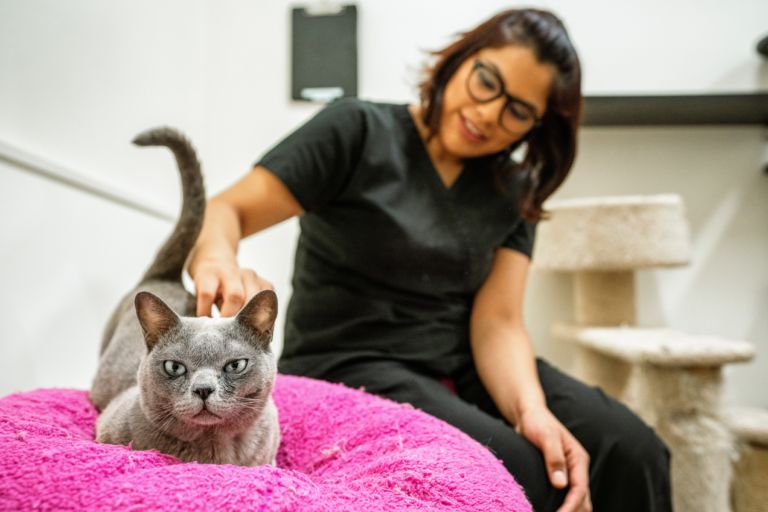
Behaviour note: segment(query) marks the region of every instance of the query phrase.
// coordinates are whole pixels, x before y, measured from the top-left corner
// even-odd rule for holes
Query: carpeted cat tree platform
[[[748,361],[754,356],[754,347],[746,341],[685,333],[661,327],[648,328],[636,326],[635,273],[640,270],[686,265],[691,252],[690,234],[682,200],[677,194],[581,198],[553,201],[546,205],[552,218],[539,226],[534,262],[538,269],[571,273],[573,277],[573,322],[554,325],[554,337],[574,344],[576,348],[574,371],[577,376],[623,401],[652,426],[672,451],[672,488],[675,511],[731,512],[731,491],[736,512],[766,511],[766,452],[759,443],[768,436],[756,432],[768,432],[768,421],[755,416],[752,424],[742,434],[722,418],[721,397],[724,365]],[[732,460],[736,454],[734,434],[744,440],[743,463],[736,467],[735,487],[731,488]],[[763,486],[742,483],[763,481]]]
[[[451,426],[416,409],[335,384],[300,377],[278,376],[273,398],[280,412],[282,443],[275,466],[247,467],[186,463],[154,451],[133,451],[129,447],[99,444],[94,441],[94,426],[97,415],[84,390],[42,389],[0,398],[0,510],[225,510],[333,512],[392,511],[458,511],[531,512],[523,492],[503,466],[488,450]]]

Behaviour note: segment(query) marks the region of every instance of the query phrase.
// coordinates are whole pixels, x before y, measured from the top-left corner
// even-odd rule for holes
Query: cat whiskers
[[[158,414],[153,418],[155,424],[160,431],[165,433],[169,431],[174,422],[178,421],[174,416],[172,408],[168,406],[164,406],[157,411]]]
[[[254,411],[262,409],[266,405],[267,397],[250,398],[244,397],[239,397],[237,401],[238,408],[247,409],[254,410]]]

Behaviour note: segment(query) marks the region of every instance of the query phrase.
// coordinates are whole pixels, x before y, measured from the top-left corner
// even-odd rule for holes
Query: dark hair
[[[519,197],[519,212],[522,217],[531,221],[537,221],[544,217],[543,202],[562,184],[574,162],[576,151],[576,138],[582,110],[581,75],[579,59],[562,22],[550,12],[533,9],[511,9],[499,13],[470,31],[461,33],[456,41],[441,50],[431,52],[436,59],[432,65],[426,68],[426,76],[420,85],[420,96],[424,122],[428,129],[430,138],[437,134],[441,119],[444,90],[448,81],[467,58],[486,47],[501,47],[512,44],[530,48],[541,63],[552,65],[556,71],[542,122],[504,151],[491,158],[499,183],[508,183],[514,178],[522,178],[523,185]],[[522,143],[527,143],[527,149],[522,162],[512,160],[512,154]]]

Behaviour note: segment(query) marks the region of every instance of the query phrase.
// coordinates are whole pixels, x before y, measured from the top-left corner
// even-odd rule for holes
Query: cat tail
[[[194,147],[182,133],[170,127],[159,127],[142,132],[134,138],[133,143],[139,146],[164,146],[169,148],[174,155],[179,168],[182,191],[182,203],[180,215],[173,231],[157,253],[155,259],[142,278],[141,283],[151,280],[170,280],[180,282],[185,262],[195,243],[202,228],[206,202],[205,191],[201,169]]]

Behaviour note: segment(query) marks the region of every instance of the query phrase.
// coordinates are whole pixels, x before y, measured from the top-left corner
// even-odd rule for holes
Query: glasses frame
[[[531,116],[534,120],[532,125],[524,131],[529,131],[541,125],[542,123],[542,118],[536,114],[535,108],[527,102],[507,92],[503,79],[499,73],[492,67],[484,63],[478,58],[476,58],[471,71],[467,76],[466,86],[469,96],[475,101],[479,103],[488,103],[494,101],[500,97],[504,97],[506,101],[502,109],[500,110],[497,122],[502,129],[510,133],[516,134],[521,132],[518,130],[511,130],[502,124],[502,118],[509,105],[514,103],[521,106],[530,112]],[[479,70],[485,70],[496,78],[500,85],[500,89],[494,96],[484,99],[479,99],[473,93],[470,84],[473,76]]]

